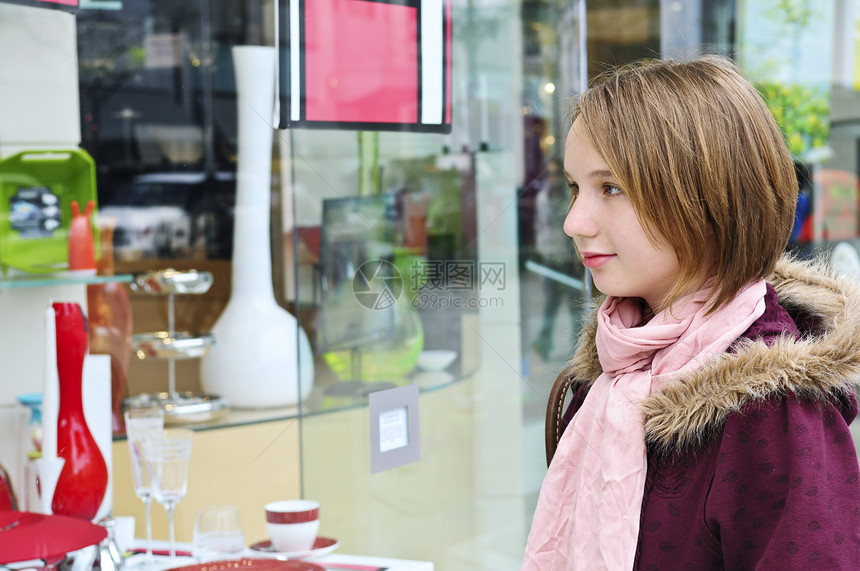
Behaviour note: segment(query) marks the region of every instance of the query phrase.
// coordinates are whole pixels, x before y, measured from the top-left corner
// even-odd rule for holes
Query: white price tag
[[[380,452],[386,452],[408,445],[408,419],[406,406],[401,408],[390,410],[383,412],[379,415],[379,448]]]

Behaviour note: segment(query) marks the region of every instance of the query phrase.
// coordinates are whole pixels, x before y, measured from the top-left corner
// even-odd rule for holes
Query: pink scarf
[[[644,326],[639,326],[642,316],[637,303],[627,298],[607,298],[599,309],[596,345],[603,373],[595,381],[582,405],[565,431],[543,482],[522,565],[522,570],[632,570],[638,539],[641,506],[647,469],[643,416],[637,404],[654,391],[659,391],[667,381],[699,367],[728,348],[764,312],[766,283],[762,280],[748,286],[731,302],[710,315],[704,315],[711,288],[707,287],[677,302],[672,310],[659,313]]]

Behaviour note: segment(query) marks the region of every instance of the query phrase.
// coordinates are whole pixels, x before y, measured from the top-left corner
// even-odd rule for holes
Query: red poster
[[[313,121],[415,123],[418,119],[418,15],[415,7],[354,0],[314,0],[305,6],[305,66],[306,120]]]
[[[79,8],[79,0],[0,0],[0,2],[28,6],[44,8],[54,8],[75,11]]]
[[[308,127],[371,130],[402,130],[436,132],[450,132],[451,30],[451,0],[282,0],[280,6],[280,64],[281,128]]]

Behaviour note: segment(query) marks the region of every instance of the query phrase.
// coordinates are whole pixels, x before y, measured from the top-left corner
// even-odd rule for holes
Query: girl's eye
[[[577,197],[579,193],[579,186],[575,183],[568,182],[567,186],[568,186],[569,190],[570,200],[571,205]]]
[[[613,196],[623,194],[623,190],[619,187],[614,185],[606,185],[604,188],[606,195]]]

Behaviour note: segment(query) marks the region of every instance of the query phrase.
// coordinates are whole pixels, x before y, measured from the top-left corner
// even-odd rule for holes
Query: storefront
[[[197,508],[213,504],[239,504],[247,544],[266,539],[263,504],[301,496],[321,502],[322,535],[338,539],[343,552],[433,561],[438,569],[517,569],[545,469],[543,430],[548,392],[570,351],[591,286],[561,226],[569,198],[561,168],[569,97],[609,66],[648,57],[687,57],[710,51],[733,56],[767,99],[796,158],[801,192],[791,248],[803,257],[823,252],[845,273],[860,276],[860,143],[860,0],[690,0],[405,0],[284,0],[165,2],[153,0],[79,0],[71,6],[36,0],[0,3],[0,50],[7,54],[0,66],[0,160],[24,151],[84,149],[94,161],[99,212],[116,220],[113,243],[117,275],[169,269],[210,271],[214,283],[204,294],[168,297],[130,291],[134,333],[173,329],[220,337],[210,355],[169,362],[132,355],[123,392],[131,396],[168,391],[168,378],[178,393],[227,393],[230,413],[197,423],[188,494],[176,511],[177,538],[189,542]],[[11,372],[0,385],[0,405],[42,387],[40,352],[25,341],[40,338],[44,300],[71,296],[86,303],[84,284],[0,289],[2,358]],[[244,155],[268,168],[264,210],[252,210],[236,189],[260,183],[242,169],[243,153],[235,46],[269,46],[269,114],[243,115],[273,136],[262,154]],[[260,316],[218,325],[226,306],[243,295],[270,297],[295,318],[292,332],[279,338]],[[135,515],[142,530],[143,505],[132,494],[126,441],[120,431],[113,442],[113,515]],[[396,404],[379,409],[372,394],[398,388]],[[287,355],[271,380],[258,363]],[[164,514],[155,507],[156,537],[166,538]],[[411,451],[395,458],[384,453],[401,448]]]

